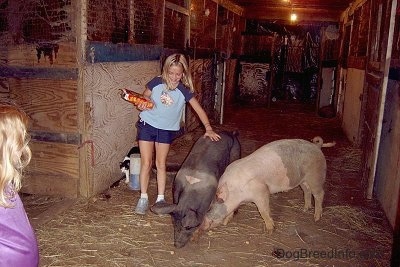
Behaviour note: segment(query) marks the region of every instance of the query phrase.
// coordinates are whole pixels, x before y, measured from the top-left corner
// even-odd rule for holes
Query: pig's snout
[[[174,245],[176,248],[181,248],[185,246],[187,244],[182,242],[181,242],[177,240],[175,240]]]
[[[177,248],[181,248],[185,246],[188,242],[190,240],[191,234],[185,233],[177,233],[179,234],[175,234],[174,245]]]
[[[213,203],[212,204],[210,209],[207,213],[204,220],[203,219],[203,224],[205,224],[207,230],[215,227],[223,223],[224,220],[228,214],[227,208],[223,200],[221,199],[216,199],[218,200]]]
[[[226,216],[214,216],[211,214],[207,214],[209,215],[206,215],[203,221],[201,228],[204,231],[206,231],[216,227],[222,224],[225,217]]]

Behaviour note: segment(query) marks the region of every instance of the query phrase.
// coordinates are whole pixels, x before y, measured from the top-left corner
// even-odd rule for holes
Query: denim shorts
[[[151,141],[161,143],[171,144],[173,140],[179,136],[180,131],[178,130],[179,131],[164,130],[156,128],[145,122],[141,120],[140,120],[136,123],[137,131],[137,138],[138,140],[147,141]]]

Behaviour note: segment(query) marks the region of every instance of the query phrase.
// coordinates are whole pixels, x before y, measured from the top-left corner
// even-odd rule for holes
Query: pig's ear
[[[155,205],[150,208],[150,210],[156,214],[160,215],[161,214],[169,214],[173,213],[176,209],[177,205],[173,204],[169,204],[165,203],[164,205],[164,203],[161,205]]]
[[[216,197],[216,203],[217,203],[221,204],[225,202],[224,201],[222,198]]]
[[[187,175],[185,176],[188,183],[190,184],[194,184],[200,182],[201,180],[197,178],[192,176]]]
[[[218,203],[220,203],[224,202],[225,199],[227,199],[228,193],[228,191],[226,183],[224,183],[220,185],[217,190],[216,195],[216,199]]]

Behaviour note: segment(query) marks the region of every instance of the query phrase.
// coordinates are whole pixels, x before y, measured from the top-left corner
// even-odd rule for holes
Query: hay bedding
[[[158,216],[150,212],[145,217],[133,214],[132,210],[139,196],[139,192],[130,191],[123,182],[91,200],[79,201],[70,209],[56,216],[48,222],[36,228],[40,249],[41,259],[40,266],[389,266],[391,243],[391,230],[378,204],[374,201],[365,201],[360,195],[359,184],[351,182],[357,180],[360,163],[360,153],[347,145],[343,136],[338,134],[335,138],[339,145],[326,151],[328,162],[328,174],[324,212],[321,220],[315,224],[313,220],[313,210],[303,211],[303,193],[299,187],[287,192],[271,195],[271,215],[275,223],[275,230],[271,236],[265,235],[265,226],[254,204],[250,203],[241,206],[236,216],[227,226],[220,226],[206,233],[197,241],[191,242],[182,249],[175,249],[173,245],[173,228],[170,216]],[[270,134],[271,129],[266,125],[252,131],[249,139],[247,134],[248,120],[238,125],[230,121],[225,125],[226,129],[239,128],[244,154],[252,152],[245,146],[250,145],[254,149],[264,143],[260,140],[260,136],[273,139]],[[180,150],[188,151],[191,138],[175,142],[173,154],[179,155]],[[149,193],[151,204],[156,194],[156,184],[155,177],[151,178]],[[298,258],[296,253],[315,251],[315,256]],[[316,133],[307,128],[300,134],[312,136]],[[171,184],[167,184],[167,200],[171,200]],[[352,202],[348,196],[349,192],[355,195]],[[282,250],[286,253],[285,258],[278,255]],[[325,131],[331,133],[331,125],[329,129],[325,124]],[[294,117],[293,124],[301,125]],[[311,122],[312,118],[301,118]],[[335,252],[334,257],[327,257]],[[34,208],[32,203],[28,209]],[[266,111],[265,116],[271,115]],[[286,135],[281,132],[281,137]]]
[[[60,203],[64,201],[64,197],[52,196],[38,196],[29,194],[25,194],[21,193],[20,196],[24,203],[24,206],[28,214],[31,221],[37,219],[38,216],[44,212],[50,207],[58,203]]]
[[[122,182],[118,187],[111,189],[109,198],[99,198],[94,201],[80,201],[70,210],[59,215],[46,224],[38,227],[36,231],[39,241],[41,257],[41,266],[282,266],[388,266],[390,239],[390,233],[382,228],[381,224],[375,222],[359,208],[341,205],[326,207],[321,222],[313,223],[313,211],[303,212],[302,192],[299,188],[289,192],[276,194],[271,197],[271,209],[276,228],[271,237],[265,234],[264,224],[254,204],[246,204],[241,206],[237,215],[230,224],[213,229],[201,237],[199,241],[190,243],[182,249],[175,249],[173,245],[173,230],[170,216],[158,216],[151,213],[143,217],[133,214],[132,209],[138,197],[136,193],[129,190]],[[279,258],[272,253],[276,250],[295,251],[302,249],[317,251],[344,250],[348,249],[358,253],[372,252],[371,248],[380,253],[376,258],[363,260],[355,259],[319,259],[313,258],[296,260],[292,258]],[[155,183],[153,178],[150,191],[155,192]]]

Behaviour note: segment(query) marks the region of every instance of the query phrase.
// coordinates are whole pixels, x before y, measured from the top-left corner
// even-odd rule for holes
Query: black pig
[[[169,214],[173,217],[174,231],[174,246],[180,248],[186,245],[193,233],[200,225],[212,201],[215,197],[218,181],[228,165],[232,162],[240,158],[241,150],[237,131],[231,132],[224,131],[220,133],[221,140],[217,141],[213,141],[206,137],[200,137],[194,145],[176,175],[173,184],[173,204],[166,203],[160,206],[154,206],[150,209],[157,214]]]

